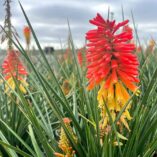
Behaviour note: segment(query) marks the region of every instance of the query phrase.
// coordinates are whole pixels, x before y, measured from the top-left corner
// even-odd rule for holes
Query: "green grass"
[[[116,132],[117,128],[116,122],[113,121],[106,105],[106,109],[110,117],[112,129],[110,133],[104,137],[103,145],[100,140],[99,120],[100,122],[100,112],[97,105],[97,88],[90,92],[86,90],[87,82],[85,75],[86,70],[81,68],[78,63],[76,55],[76,52],[71,33],[70,32],[71,56],[72,54],[71,63],[60,62],[57,53],[50,55],[47,57],[43,51],[27,16],[21,5],[21,8],[28,24],[31,28],[34,39],[38,48],[38,55],[36,57],[41,60],[35,63],[30,59],[19,41],[13,41],[15,46],[21,53],[31,71],[29,74],[28,81],[29,85],[27,89],[27,94],[24,95],[19,89],[18,84],[16,81],[16,91],[12,91],[11,95],[4,94],[4,84],[1,84],[0,88],[0,151],[3,157],[52,157],[55,152],[62,152],[58,146],[59,132],[61,127],[63,127],[72,147],[76,152],[76,157],[153,157],[157,148],[157,96],[157,70],[156,66],[157,58],[157,52],[155,49],[153,54],[148,52],[149,55],[138,54],[140,65],[139,69],[140,73],[140,88],[141,92],[139,97],[133,96],[131,97],[132,105],[131,114],[133,118],[129,123],[131,133],[124,129],[122,135],[129,140],[124,140],[120,139]],[[77,137],[77,143],[63,122],[63,117],[67,117],[71,119],[71,126]],[[71,89],[69,94],[65,95],[62,90],[61,86],[64,80],[68,80],[71,85]],[[114,146],[113,143],[118,140],[118,146]],[[69,24],[69,33],[71,28]],[[120,143],[121,141],[123,144],[121,147]],[[52,60],[48,58],[52,57]],[[118,121],[119,115],[116,121]],[[120,114],[124,111],[122,110]]]

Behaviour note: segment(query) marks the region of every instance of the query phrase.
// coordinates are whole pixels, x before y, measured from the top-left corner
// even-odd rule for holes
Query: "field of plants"
[[[70,24],[67,24],[69,29],[69,37],[67,43],[67,48],[51,54],[45,54],[41,47],[30,20],[19,1],[19,4],[28,25],[22,30],[25,38],[26,47],[23,47],[11,22],[11,15],[10,0],[5,0],[6,14],[4,24],[1,28],[2,41],[7,41],[7,45],[5,55],[1,66],[0,79],[0,157],[155,157],[157,149],[157,68],[157,53],[156,44],[153,38],[148,41],[148,44],[142,45],[138,35],[133,15],[132,19],[134,27],[130,27],[131,23],[126,19],[120,22],[112,19],[109,11],[107,19],[98,13],[93,19],[89,19],[89,25],[93,25],[93,29],[88,31],[85,35],[86,43],[82,48],[77,49],[73,42]],[[31,55],[34,53],[30,46],[31,40],[35,40],[36,45],[38,48],[37,55]]]

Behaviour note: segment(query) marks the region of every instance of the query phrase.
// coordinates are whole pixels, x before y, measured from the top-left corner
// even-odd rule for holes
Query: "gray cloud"
[[[4,16],[4,12],[3,1],[0,1],[0,21],[3,21]]]
[[[30,13],[32,16],[38,20],[41,18],[44,18],[45,20],[49,20],[49,18],[52,18],[50,17],[57,19],[57,22],[63,20],[65,20],[67,17],[73,19],[71,20],[77,21],[78,19],[80,20],[84,20],[90,16],[91,15],[93,15],[91,9],[89,8],[88,10],[86,7],[82,6],[72,6],[56,4],[51,4],[53,5],[41,6],[40,7],[33,9],[35,10],[31,10]],[[39,15],[40,13],[40,16],[33,16],[35,15]],[[57,18],[58,16],[59,18],[59,19]],[[45,18],[46,17],[48,18]]]
[[[59,37],[64,43],[67,39],[68,33],[67,18],[69,19],[74,41],[76,41],[76,44],[84,42],[84,37],[86,32],[90,29],[95,28],[87,22],[94,17],[98,11],[105,17],[107,17],[107,10],[110,5],[110,10],[114,12],[114,16],[118,21],[122,21],[121,7],[122,3],[124,8],[125,18],[131,19],[131,9],[133,12],[134,16],[139,33],[140,38],[148,38],[152,35],[155,38],[157,38],[157,33],[156,29],[157,23],[156,19],[157,15],[156,7],[157,5],[157,1],[155,0],[115,0],[105,0],[107,1],[101,0],[98,1],[94,0],[53,0],[55,1],[49,0],[40,1],[38,0],[20,0],[27,14],[38,37],[42,44],[48,44],[50,43],[56,45],[59,43]],[[12,11],[13,17],[12,21],[17,30],[17,31],[22,38],[22,29],[26,22],[20,8],[17,0],[14,0],[14,3],[12,3]],[[0,1],[0,23],[4,18],[4,9],[2,1]]]
[[[155,0],[149,0],[151,1],[147,1],[141,2],[143,1],[138,2],[137,0],[136,6],[135,4],[133,10],[136,20],[139,22],[143,22],[150,23],[148,22],[155,23],[157,22],[157,20],[156,22],[157,12],[157,1]]]

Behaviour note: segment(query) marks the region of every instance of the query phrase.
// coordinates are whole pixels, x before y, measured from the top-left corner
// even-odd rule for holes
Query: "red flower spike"
[[[137,88],[135,84],[133,84],[139,82],[138,75],[138,64],[139,66],[138,60],[135,54],[131,53],[135,50],[136,47],[135,44],[130,42],[132,40],[133,36],[133,32],[131,28],[130,28],[128,24],[129,20],[126,20],[120,23],[116,24],[115,21],[105,20],[100,14],[97,14],[97,16],[89,22],[97,27],[97,28],[93,30],[88,31],[86,34],[86,39],[88,40],[86,53],[87,69],[87,75],[86,75],[89,80],[89,84],[88,89],[92,89],[98,84],[99,84],[104,81],[105,82],[104,86],[108,89],[111,83],[115,84],[119,81],[123,82],[124,85],[132,91],[135,91]]]
[[[19,58],[19,52],[14,50],[10,50],[12,51],[9,51],[2,65],[3,71],[4,76],[5,74],[5,79],[7,80],[13,76],[17,78],[19,80],[23,79],[22,78],[22,76],[27,76],[28,74],[25,68]]]

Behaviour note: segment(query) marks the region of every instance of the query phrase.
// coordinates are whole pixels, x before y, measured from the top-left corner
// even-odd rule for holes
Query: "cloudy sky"
[[[40,42],[43,47],[46,46],[51,45],[56,48],[60,48],[60,39],[64,45],[66,43],[68,36],[68,32],[67,19],[69,19],[73,37],[76,47],[79,47],[83,45],[85,40],[85,33],[90,29],[94,28],[94,26],[90,25],[88,21],[94,17],[98,11],[100,13],[106,18],[107,17],[108,7],[110,7],[110,9],[114,14],[114,18],[118,21],[122,20],[121,6],[123,5],[124,10],[125,18],[130,20],[130,23],[132,26],[131,9],[133,13],[140,38],[144,41],[146,41],[152,37],[157,40],[157,0],[20,0],[30,20]],[[26,23],[23,15],[18,3],[18,0],[12,0],[12,22],[17,31],[20,36],[20,40],[23,40],[22,30]],[[3,25],[4,18],[5,14],[3,3],[4,0],[0,0],[0,24]],[[5,44],[1,45],[0,44],[0,48],[4,48]]]

